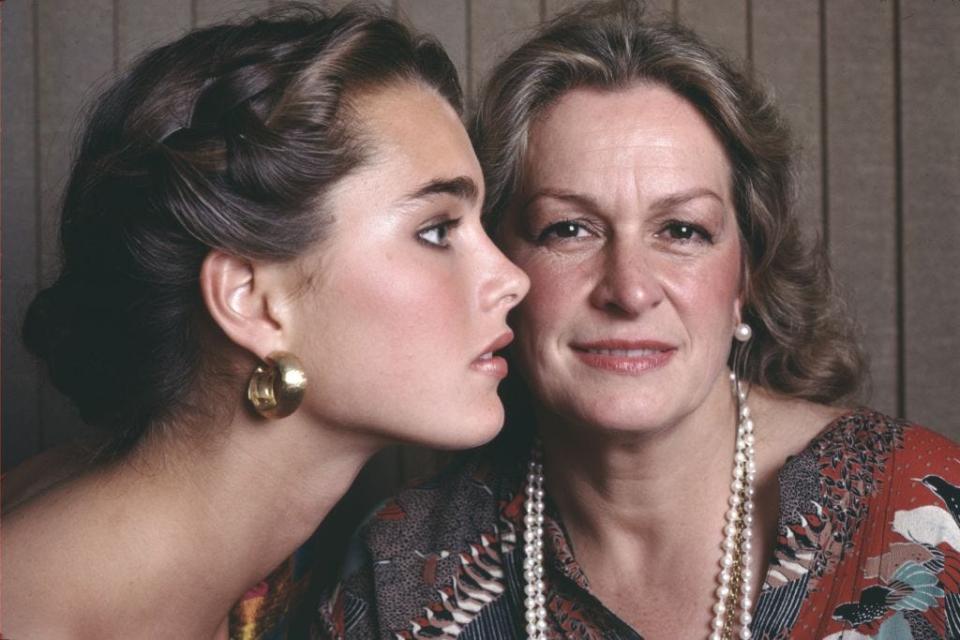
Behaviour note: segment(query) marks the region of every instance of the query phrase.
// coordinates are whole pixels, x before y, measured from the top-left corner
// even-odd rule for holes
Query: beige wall
[[[873,391],[868,403],[887,412],[908,416],[960,440],[960,405],[956,398],[960,376],[960,39],[960,3],[934,0],[901,1],[879,0],[656,0],[655,9],[685,21],[734,56],[744,59],[774,86],[804,145],[802,212],[809,229],[824,234],[852,309],[860,320],[872,362]],[[17,340],[19,319],[33,291],[56,269],[54,218],[81,104],[142,49],[221,16],[269,6],[270,0],[10,0],[1,3],[2,57],[3,461],[8,465],[67,437],[75,427],[74,413],[44,380]],[[559,0],[384,0],[383,4],[420,29],[436,34],[448,49],[469,92],[474,92],[497,57],[524,36],[524,31],[569,3]],[[432,466],[432,453],[407,449],[386,451],[362,478],[358,491],[369,496],[385,493],[398,481]]]

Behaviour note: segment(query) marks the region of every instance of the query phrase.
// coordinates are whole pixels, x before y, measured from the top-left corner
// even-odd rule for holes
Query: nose
[[[483,284],[481,288],[481,308],[486,311],[501,309],[506,311],[516,306],[529,291],[530,281],[527,275],[518,267],[510,261],[506,257],[489,238],[485,237],[485,252],[489,257],[488,263]]]
[[[634,317],[655,306],[663,299],[664,292],[655,269],[644,256],[643,248],[633,243],[617,242],[608,245],[607,251],[598,256],[602,273],[590,296],[590,302],[595,308],[621,316]]]

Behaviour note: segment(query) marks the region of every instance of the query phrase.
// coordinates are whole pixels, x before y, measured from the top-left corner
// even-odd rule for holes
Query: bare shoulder
[[[89,467],[93,449],[88,445],[80,441],[58,446],[42,452],[26,460],[3,475],[3,481],[0,485],[0,503],[5,514],[56,485],[76,475]]]
[[[60,583],[55,572],[51,570],[57,551],[56,546],[50,544],[50,537],[47,532],[50,525],[46,520],[43,511],[28,503],[3,516],[3,578],[2,607],[4,615],[2,631],[6,637],[15,638],[45,637],[56,638],[66,636],[55,628],[56,608],[65,594],[60,594]]]
[[[77,514],[70,504],[70,486],[64,486],[27,500],[3,516],[3,637],[20,638],[76,638],[72,612],[83,609],[85,597],[95,597],[96,571],[83,566],[83,542]]]

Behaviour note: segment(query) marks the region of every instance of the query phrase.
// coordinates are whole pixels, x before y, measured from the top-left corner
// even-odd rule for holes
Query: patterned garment
[[[790,458],[780,472],[780,507],[777,545],[750,625],[757,639],[803,638],[830,640],[960,638],[960,446],[933,432],[862,408],[835,420],[800,455]],[[312,631],[315,638],[518,640],[524,638],[522,548],[516,541],[522,527],[525,451],[514,446],[512,459],[501,449],[489,448],[427,483],[404,491],[385,505],[361,530],[344,573],[346,577],[320,609]],[[549,503],[545,529],[548,614],[551,638],[638,640],[641,636],[591,595],[588,579],[578,565],[555,508]]]
[[[296,640],[297,632],[291,630],[291,618],[294,611],[303,599],[308,589],[315,564],[318,560],[319,535],[315,534],[299,548],[296,552],[259,584],[249,589],[229,613],[229,640]]]

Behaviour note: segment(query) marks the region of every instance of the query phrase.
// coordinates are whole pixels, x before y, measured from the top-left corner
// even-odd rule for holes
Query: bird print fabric
[[[921,482],[942,501],[946,509],[950,514],[958,526],[960,526],[960,488],[952,484],[944,478],[933,474],[924,477]]]
[[[781,507],[778,543],[757,604],[757,637],[836,640],[960,638],[960,525],[941,496],[960,483],[960,446],[928,430],[864,410],[841,419],[814,441],[802,456],[815,465],[816,483],[789,483],[781,471]],[[783,494],[801,492],[786,499]]]

